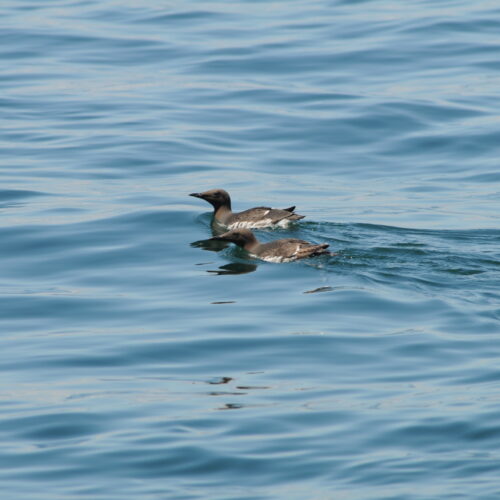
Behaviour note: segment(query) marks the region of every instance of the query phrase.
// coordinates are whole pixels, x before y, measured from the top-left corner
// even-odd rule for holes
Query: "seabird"
[[[208,191],[199,193],[191,193],[190,196],[203,199],[211,204],[214,208],[214,217],[216,221],[230,229],[245,228],[260,228],[272,226],[278,226],[285,227],[290,223],[306,217],[301,215],[294,213],[295,205],[284,209],[275,209],[268,207],[256,207],[237,213],[231,212],[231,200],[229,195],[224,189],[213,189]]]
[[[326,250],[330,246],[327,243],[315,244],[302,240],[292,238],[280,239],[267,243],[260,243],[249,229],[239,229],[229,231],[221,235],[210,238],[213,240],[220,240],[232,242],[241,247],[254,256],[263,260],[271,262],[289,262],[305,258],[321,255],[335,255]]]

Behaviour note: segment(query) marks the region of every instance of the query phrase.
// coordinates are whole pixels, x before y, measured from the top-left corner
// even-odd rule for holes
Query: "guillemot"
[[[290,238],[274,240],[268,243],[260,243],[249,229],[239,229],[229,231],[221,235],[210,238],[213,240],[220,240],[232,242],[241,247],[254,256],[263,260],[271,262],[289,262],[310,257],[321,255],[335,255],[326,250],[330,246],[327,243],[315,244],[299,239]]]
[[[245,228],[260,228],[272,226],[278,226],[285,227],[292,222],[306,217],[301,215],[294,213],[295,205],[284,209],[275,209],[268,207],[256,207],[237,213],[231,212],[231,200],[229,195],[224,189],[213,189],[208,191],[199,193],[190,193],[191,196],[203,199],[211,204],[214,208],[214,220],[230,229]]]

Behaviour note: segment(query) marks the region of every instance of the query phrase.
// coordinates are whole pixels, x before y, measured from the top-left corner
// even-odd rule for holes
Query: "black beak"
[[[211,238],[208,240],[215,241],[226,241],[226,239],[224,237],[220,236],[215,236]]]
[[[188,195],[191,196],[199,198],[203,198],[203,197],[202,193],[192,193]]]

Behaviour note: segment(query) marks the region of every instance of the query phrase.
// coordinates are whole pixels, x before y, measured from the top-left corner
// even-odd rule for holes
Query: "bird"
[[[229,231],[218,236],[212,237],[211,240],[226,241],[234,243],[248,252],[249,254],[265,261],[278,263],[295,261],[301,259],[322,255],[337,255],[326,250],[330,245],[326,243],[314,244],[303,240],[292,238],[279,239],[266,243],[260,243],[250,229],[243,228]]]
[[[276,209],[268,207],[256,207],[240,212],[234,214],[231,210],[231,200],[229,194],[224,189],[214,189],[199,193],[191,193],[190,196],[203,199],[212,205],[214,209],[214,217],[215,221],[229,229],[248,228],[281,227],[287,227],[291,222],[299,220],[305,218],[305,216],[294,213],[295,205],[284,209]]]

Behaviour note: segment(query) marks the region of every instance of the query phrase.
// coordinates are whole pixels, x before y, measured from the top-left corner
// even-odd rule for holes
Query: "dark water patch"
[[[202,21],[206,21],[210,22],[214,19],[222,20],[222,18],[228,19],[228,15],[222,11],[198,10],[188,10],[186,11],[176,11],[165,14],[156,15],[151,17],[137,20],[138,23],[155,24],[159,24],[163,25],[171,23],[175,25],[179,22],[182,23],[186,23]]]
[[[9,204],[18,202],[16,201],[22,199],[49,195],[46,193],[36,191],[16,189],[2,189],[0,192],[0,206],[9,206]]]
[[[500,173],[496,172],[493,172],[489,173],[485,173],[477,175],[468,176],[461,179],[462,181],[471,182],[487,182],[485,183],[494,182],[499,182],[500,180]]]
[[[102,431],[105,427],[106,418],[88,413],[68,413],[49,413],[44,415],[40,415],[24,417],[7,420],[3,420],[1,427],[3,432],[7,431],[17,433],[20,438],[36,441],[43,441],[57,439],[76,439]]]
[[[428,19],[419,26],[415,26],[407,31],[419,34],[425,30],[426,33],[431,33],[438,34],[441,32],[447,32],[451,33],[455,32],[460,33],[474,32],[483,33],[487,33],[490,29],[492,34],[494,34],[496,29],[499,27],[500,23],[493,19],[486,17],[475,20],[477,21],[473,23],[466,21],[451,20],[445,21],[441,20],[437,20],[433,22]],[[493,9],[491,13],[492,14],[496,13]]]
[[[390,247],[374,247],[370,249],[370,253],[371,251],[374,256],[394,255],[403,254],[407,256],[412,255],[417,255],[421,256],[424,255],[428,255],[428,252],[419,248],[413,248],[407,245],[402,248],[400,246]]]
[[[47,296],[34,296],[30,295],[4,296],[0,298],[3,311],[1,317],[9,330],[10,323],[14,324],[18,321],[21,325],[42,327],[42,325],[55,324],[65,325],[72,320],[79,325],[97,322],[113,323],[110,312],[130,311],[130,302],[128,306],[123,300],[107,297],[62,296],[58,294],[47,293]]]

